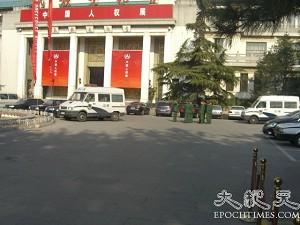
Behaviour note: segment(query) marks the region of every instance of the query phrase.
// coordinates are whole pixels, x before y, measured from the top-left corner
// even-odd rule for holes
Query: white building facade
[[[70,0],[68,5],[62,7],[60,0],[53,0],[54,4],[53,13],[52,42],[55,68],[49,74],[47,4],[39,11],[39,28],[37,41],[36,78],[35,83],[32,68],[32,47],[33,37],[31,9],[19,9],[2,14],[2,25],[0,54],[0,83],[4,92],[17,93],[19,97],[30,97],[41,98],[60,97],[65,98],[70,96],[76,88],[84,86],[96,86],[125,88],[126,100],[155,101],[161,99],[168,88],[159,84],[157,75],[152,72],[152,68],[160,62],[172,62],[183,42],[187,39],[193,37],[193,33],[186,30],[186,24],[195,22],[197,10],[196,2],[192,0],[163,0],[147,2],[135,1],[109,1],[103,2],[99,0],[92,4],[90,0]],[[208,39],[222,44],[227,50],[227,60],[226,64],[237,68],[236,75],[241,80],[236,87],[225,87],[234,93],[237,98],[245,99],[250,98],[254,83],[254,76],[257,60],[269,49],[275,44],[277,39],[287,33],[295,39],[299,38],[299,21],[297,17],[293,20],[283,25],[283,29],[275,34],[267,33],[257,35],[240,33],[233,38],[231,46],[227,45],[227,40],[217,37],[215,33],[210,33],[206,35]]]

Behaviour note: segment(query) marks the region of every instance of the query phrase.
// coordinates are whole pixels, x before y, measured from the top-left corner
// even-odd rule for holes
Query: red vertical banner
[[[42,84],[44,86],[57,86],[66,87],[68,86],[68,82],[69,60],[69,50],[53,50],[51,51],[52,55],[52,73],[50,73],[49,67],[50,67],[48,58],[49,54],[49,51],[43,51],[43,55]]]
[[[36,80],[36,64],[37,48],[38,30],[39,30],[38,26],[39,20],[39,0],[32,0],[32,14],[33,32],[33,39],[31,55],[32,61],[32,68],[34,83]]]
[[[52,76],[53,82],[54,84],[53,70],[53,66],[52,49],[52,18],[53,20],[52,10],[53,6],[52,5],[52,0],[49,0],[48,9],[48,51],[49,71],[50,76]]]
[[[142,51],[140,50],[116,50],[112,51],[112,58],[111,81],[111,86],[113,87],[126,88],[141,88],[141,79],[142,57]]]

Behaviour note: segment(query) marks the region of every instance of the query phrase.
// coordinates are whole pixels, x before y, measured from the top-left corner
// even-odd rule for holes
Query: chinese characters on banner
[[[113,87],[126,88],[141,88],[141,83],[142,51],[140,50],[114,50],[112,53],[112,59],[111,82],[111,86]]]
[[[49,67],[50,67],[48,57],[48,51],[43,51],[43,60],[42,79],[42,85],[45,86],[60,86],[67,87],[68,85],[68,80],[69,60],[69,51],[67,50],[52,50],[52,66],[53,72],[54,73],[50,74]]]
[[[36,80],[36,65],[37,47],[38,32],[39,14],[39,0],[32,0],[32,15],[33,33],[33,39],[31,56],[32,62],[32,68],[34,83]]]
[[[106,19],[162,19],[173,19],[173,5],[165,5],[162,4],[158,5],[129,5],[107,6],[99,6],[77,7],[53,8],[53,21],[78,20]],[[21,10],[20,18],[20,22],[30,22],[32,19],[32,10]],[[39,21],[47,21],[49,12],[45,9],[41,9],[39,15]]]

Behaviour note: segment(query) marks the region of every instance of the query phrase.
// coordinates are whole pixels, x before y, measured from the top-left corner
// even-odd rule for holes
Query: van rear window
[[[123,95],[112,94],[112,102],[123,102]]]
[[[282,104],[283,105],[281,101],[270,101],[270,108],[282,108]]]
[[[286,108],[291,109],[289,108],[293,109],[297,109],[297,102],[284,102],[284,108]]]

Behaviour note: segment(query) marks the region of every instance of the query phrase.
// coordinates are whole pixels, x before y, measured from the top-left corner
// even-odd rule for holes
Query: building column
[[[141,96],[140,101],[142,102],[146,102],[148,101],[149,87],[150,69],[150,51],[151,41],[151,37],[149,33],[145,33],[143,37],[143,44],[142,61],[142,65],[141,84]]]
[[[76,88],[76,69],[77,57],[77,53],[78,37],[75,35],[77,34],[71,34],[70,37],[70,43],[69,60],[69,64],[68,83],[68,98],[72,95]]]
[[[24,35],[22,34],[20,34],[19,48],[18,67],[17,87],[17,94],[19,98],[23,98],[26,97],[26,92],[25,94],[26,86],[26,45],[26,39]]]
[[[37,51],[36,68],[36,79],[34,89],[34,97],[37,98],[43,98],[43,94],[42,77],[42,67],[43,57],[44,43],[44,39],[39,33],[37,40]]]
[[[164,63],[170,62],[174,61],[172,59],[172,38],[171,33],[170,31],[165,34],[164,43]],[[164,98],[165,93],[168,92],[169,88],[168,85],[164,84],[162,87],[162,94]]]
[[[111,76],[112,58],[113,42],[113,38],[112,34],[106,34],[105,43],[105,51],[104,68],[104,87],[111,87]]]
[[[79,48],[78,65],[78,83],[77,81],[78,87],[84,87],[84,83],[85,67],[85,38],[80,38],[79,41]]]

